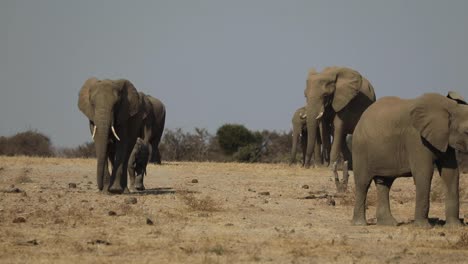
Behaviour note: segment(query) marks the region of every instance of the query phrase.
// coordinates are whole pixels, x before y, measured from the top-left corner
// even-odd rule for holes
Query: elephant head
[[[457,98],[463,103],[459,103],[458,100],[452,98],[448,99],[438,94],[425,94],[417,99],[410,110],[411,123],[426,141],[441,152],[446,152],[449,146],[461,152],[468,152],[468,107],[462,97]]]
[[[340,67],[329,67],[318,73],[313,70],[309,72],[305,91],[305,95],[307,102],[306,108],[308,137],[308,142],[306,160],[306,167],[310,167],[310,160],[315,146],[316,138],[316,132],[319,121],[326,111],[338,112],[345,108],[350,101],[360,92],[363,85],[364,78],[356,71],[348,68]]]
[[[123,79],[119,80],[99,80],[95,78],[89,78],[83,85],[79,93],[78,107],[86,116],[89,120],[90,128],[95,144],[97,160],[97,181],[99,190],[103,190],[104,185],[109,183],[105,178],[108,174],[107,159],[109,150],[108,143],[112,141],[115,145],[115,160],[113,161],[113,169],[124,162],[126,157],[125,151],[121,151],[122,146],[129,144],[128,139],[128,125],[129,119],[140,111],[140,96],[131,82]],[[125,177],[126,182],[126,171],[124,175],[116,175],[119,177]]]

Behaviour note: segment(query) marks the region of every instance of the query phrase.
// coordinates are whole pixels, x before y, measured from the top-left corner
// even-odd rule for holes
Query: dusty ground
[[[115,263],[119,260],[128,261],[123,263],[248,263],[258,262],[279,263],[324,263],[329,262],[352,263],[428,263],[432,262],[459,263],[468,261],[468,228],[449,229],[441,226],[437,218],[444,218],[442,186],[438,176],[434,177],[430,216],[436,225],[430,229],[415,228],[410,223],[414,209],[414,187],[411,178],[396,180],[391,193],[393,214],[403,224],[397,227],[382,227],[374,225],[355,227],[350,225],[353,202],[353,184],[351,176],[349,193],[345,197],[320,198],[335,195],[335,187],[328,170],[324,168],[309,170],[283,165],[224,164],[218,163],[166,163],[161,166],[149,165],[146,185],[149,190],[138,194],[111,196],[98,193],[95,181],[95,160],[75,159],[14,158],[0,157],[0,217],[0,263],[78,263]],[[467,195],[464,189],[468,186],[467,175],[462,175],[461,217],[468,213]],[[368,222],[375,222],[375,187],[369,193]],[[10,192],[12,183],[20,192]],[[135,205],[128,199],[133,197],[137,199]],[[314,194],[317,199],[303,199]]]

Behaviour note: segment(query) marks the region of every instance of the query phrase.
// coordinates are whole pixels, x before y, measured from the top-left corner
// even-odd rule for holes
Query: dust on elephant
[[[130,81],[124,79],[114,80],[99,80],[93,77],[85,81],[79,93],[78,106],[81,111],[89,120],[89,128],[95,143],[97,162],[97,182],[99,190],[114,193],[121,193],[127,190],[127,167],[129,157],[138,136],[143,128],[143,121],[148,113],[140,95]],[[107,164],[110,163],[112,170],[111,175]],[[152,128],[146,128],[149,132]]]
[[[305,96],[307,100],[306,106],[308,137],[305,165],[306,169],[311,166],[311,160],[315,145],[317,135],[316,131],[321,119],[326,116],[333,116],[327,121],[322,121],[333,127],[333,140],[331,145],[330,158],[330,165],[336,162],[341,151],[345,160],[351,161],[351,152],[347,147],[345,141],[346,134],[353,134],[354,129],[362,114],[375,100],[375,93],[373,88],[369,81],[356,71],[352,69],[344,67],[329,67],[318,73],[313,70],[309,71],[305,92]]]
[[[305,107],[301,107],[296,110],[293,115],[292,120],[292,147],[291,151],[290,166],[296,162],[297,148],[298,143],[300,139],[300,142],[302,153],[302,167],[305,163],[305,159],[307,144],[307,133],[306,118]],[[317,128],[317,135],[321,135],[316,138],[317,142],[316,142],[314,150],[314,161],[323,164],[328,161],[328,157],[330,145],[330,132],[320,124]]]
[[[159,149],[159,145],[165,124],[166,110],[164,104],[158,99],[140,92],[139,94],[142,101],[148,114],[144,117],[142,129],[139,135],[139,137],[131,154],[129,160],[128,170],[130,179],[130,190],[132,191],[145,189],[143,181],[146,172],[146,165],[151,159],[161,165],[161,155]],[[147,155],[145,164],[136,164],[134,163],[140,159],[141,163],[144,159],[140,157],[145,155]],[[144,169],[139,169],[140,167],[144,167]],[[145,173],[140,173],[144,171]]]
[[[353,219],[353,225],[366,225],[366,219],[365,212],[367,192],[370,184],[374,179],[378,194],[378,202],[376,214],[378,224],[396,226],[397,222],[390,212],[389,191],[396,177],[413,177],[416,189],[415,225],[422,226],[429,226],[428,220],[430,188],[435,164],[447,190],[445,203],[446,225],[459,225],[459,173],[455,150],[464,152],[468,151],[468,106],[438,94],[426,94],[415,99],[401,99],[397,97],[385,97],[380,99],[365,111],[355,129],[353,136],[354,173],[356,197]]]

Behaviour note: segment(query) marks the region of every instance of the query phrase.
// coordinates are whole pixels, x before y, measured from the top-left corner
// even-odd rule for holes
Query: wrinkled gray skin
[[[291,152],[290,165],[294,164],[296,162],[297,148],[298,143],[299,139],[302,151],[302,167],[305,163],[305,159],[307,144],[307,133],[306,118],[305,107],[302,107],[296,110],[292,118],[292,148]],[[329,161],[328,157],[330,145],[330,132],[320,124],[317,132],[318,136],[314,151],[314,162],[324,164]]]
[[[145,190],[144,183],[143,185],[144,176],[147,174],[146,169],[148,163],[150,159],[151,153],[151,145],[146,143],[140,138],[138,138],[130,156],[128,166],[128,170],[130,181],[130,188],[129,186],[130,191]]]
[[[353,225],[366,225],[366,202],[367,192],[370,184],[373,179],[377,187],[378,199],[376,215],[378,225],[394,225],[398,223],[391,214],[389,200],[389,192],[393,182],[398,177],[413,177],[416,190],[415,225],[424,227],[429,226],[428,217],[430,202],[430,188],[435,164],[446,187],[445,213],[447,226],[460,226],[459,215],[459,172],[455,151],[468,152],[468,106],[438,94],[426,94],[415,99],[406,100],[395,97],[385,97],[380,99],[366,110],[362,116],[353,134],[354,175],[356,196],[353,219]]]
[[[79,93],[78,107],[89,120],[89,126],[92,135],[95,131],[94,138],[97,160],[97,179],[98,189],[105,192],[118,193],[128,192],[127,183],[127,167],[129,157],[137,138],[143,129],[145,117],[149,114],[139,94],[131,82],[123,79],[117,80],[99,80],[93,77],[87,80],[83,85]],[[151,128],[147,127],[144,133],[151,133]],[[110,174],[108,164],[110,163],[112,170]],[[114,126],[115,134],[110,130]]]
[[[353,134],[354,129],[362,114],[375,100],[375,95],[374,90],[371,84],[355,70],[343,67],[329,67],[318,73],[313,70],[309,71],[305,92],[305,96],[307,100],[306,110],[308,135],[305,167],[308,168],[312,165],[311,160],[316,141],[317,133],[316,133],[320,120],[326,116],[332,116],[329,125],[333,127],[333,140],[330,153],[330,164],[336,162],[341,151],[343,155],[344,159],[351,162],[351,153],[345,142],[345,138],[347,134]]]
[[[148,114],[144,119],[144,124],[140,133],[136,144],[130,156],[128,168],[130,180],[130,191],[143,190],[145,189],[143,181],[146,170],[146,166],[151,156],[156,163],[161,164],[161,155],[159,149],[160,140],[164,129],[165,123],[166,112],[164,104],[158,99],[140,92],[139,94],[143,101]],[[138,155],[142,155],[147,150],[148,152],[146,162],[144,165],[144,174],[140,173],[138,168],[135,168],[133,163],[138,159]]]

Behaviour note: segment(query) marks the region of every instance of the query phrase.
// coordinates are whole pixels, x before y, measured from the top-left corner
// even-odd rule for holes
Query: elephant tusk
[[[94,127],[93,131],[92,136],[93,141],[96,133],[97,126],[94,126]]]
[[[324,111],[320,112],[316,118],[317,119],[319,119],[323,116],[324,112],[322,112]]]
[[[112,129],[113,134],[116,138],[119,142],[120,140],[120,139],[117,134],[114,128],[114,126],[111,126],[111,131]]]

